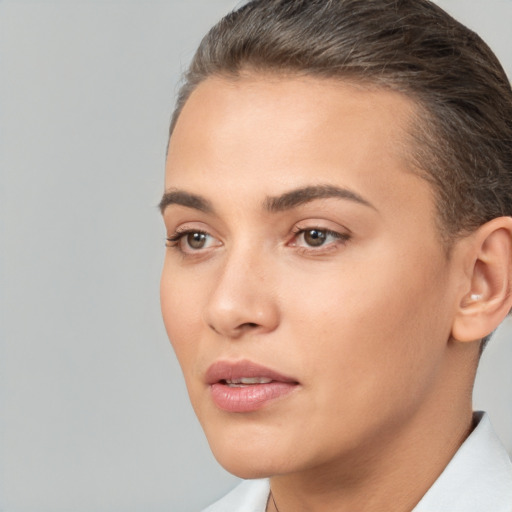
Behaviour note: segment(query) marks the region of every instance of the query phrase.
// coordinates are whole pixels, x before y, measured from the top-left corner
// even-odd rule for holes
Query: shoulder
[[[263,479],[259,480],[248,480],[244,481],[222,498],[202,511],[203,512],[265,512],[267,502],[270,488],[268,479]]]

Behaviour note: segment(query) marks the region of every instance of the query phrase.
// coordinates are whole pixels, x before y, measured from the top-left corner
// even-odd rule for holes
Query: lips
[[[219,361],[210,366],[205,375],[206,382],[210,387],[211,397],[216,406],[225,411],[240,413],[256,411],[277,399],[282,398],[296,389],[298,385],[297,380],[255,363],[246,360],[237,362]]]

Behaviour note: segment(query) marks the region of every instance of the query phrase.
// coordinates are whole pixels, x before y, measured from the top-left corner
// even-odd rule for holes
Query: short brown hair
[[[354,81],[401,92],[412,98],[418,106],[418,115],[411,134],[415,142],[411,147],[412,163],[433,186],[436,197],[439,223],[444,240],[448,241],[465,232],[469,232],[495,217],[512,215],[512,91],[504,71],[496,57],[480,37],[428,0],[253,0],[225,17],[209,31],[201,43],[184,78],[171,124],[171,133],[186,101],[197,85],[210,76],[238,77],[243,70],[298,74]]]

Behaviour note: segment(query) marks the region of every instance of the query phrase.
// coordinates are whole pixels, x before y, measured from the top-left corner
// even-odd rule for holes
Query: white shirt
[[[488,417],[485,413],[475,413],[475,420],[479,422],[473,431],[456,453],[440,476],[411,512],[512,512],[512,463],[505,449],[495,434]],[[224,497],[202,512],[265,512],[270,488],[268,479],[244,481]]]

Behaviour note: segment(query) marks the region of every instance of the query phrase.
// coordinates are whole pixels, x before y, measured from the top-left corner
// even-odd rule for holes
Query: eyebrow
[[[377,210],[372,204],[358,194],[348,189],[330,185],[315,185],[295,189],[273,197],[267,197],[263,203],[264,209],[272,213],[275,213],[292,209],[314,200],[330,198],[338,198],[348,200],[371,208]],[[210,201],[199,195],[180,190],[170,190],[165,192],[158,206],[162,214],[163,214],[167,206],[175,204],[198,210],[207,213],[214,213],[214,209]]]
[[[371,208],[377,210],[372,204],[358,194],[348,189],[330,185],[317,185],[300,188],[290,191],[278,196],[267,198],[264,203],[265,209],[271,212],[278,212],[288,210],[317,199],[336,198],[344,199],[358,203]]]
[[[213,208],[211,202],[201,196],[191,193],[179,190],[169,190],[164,193],[158,206],[162,214],[169,205],[175,204],[198,210],[207,213],[213,213]]]

